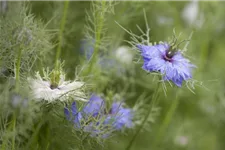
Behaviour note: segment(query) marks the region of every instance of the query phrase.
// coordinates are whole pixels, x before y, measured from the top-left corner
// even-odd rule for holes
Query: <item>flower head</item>
[[[124,127],[131,128],[133,125],[132,118],[133,120],[133,111],[131,109],[125,108],[122,106],[124,104],[119,102],[115,102],[113,103],[107,118],[105,122],[105,123],[110,122],[112,122],[112,126],[117,130],[119,130],[123,128]]]
[[[158,72],[162,74],[163,76],[163,80],[167,81],[169,80],[171,81],[179,87],[181,87],[184,80],[192,79],[192,75],[191,71],[193,67],[196,67],[192,64],[191,64],[189,60],[183,57],[181,52],[180,51],[176,51],[171,49],[172,46],[166,43],[162,43],[164,44],[153,45],[155,46],[139,45],[137,46],[140,51],[144,61],[143,67],[142,68],[147,71],[150,72]]]
[[[84,86],[84,82],[76,81],[65,81],[65,75],[61,74],[59,76],[59,81],[58,83],[53,85],[49,78],[49,80],[44,79],[40,76],[39,72],[36,73],[36,77],[35,79],[31,78],[28,79],[31,91],[31,97],[37,100],[45,100],[49,102],[52,102],[58,100],[63,101],[67,99],[72,97],[73,99],[75,98],[79,100],[85,100],[85,95],[82,91],[82,90]]]
[[[120,130],[125,127],[130,128],[133,124],[132,125],[133,114],[131,109],[125,108],[118,102],[114,102],[109,112],[106,112],[106,108],[104,100],[100,97],[96,95],[93,94],[91,97],[89,102],[83,107],[81,111],[78,111],[76,104],[76,102],[73,103],[71,108],[72,112],[72,116],[68,108],[64,108],[65,114],[67,119],[73,121],[73,124],[74,122],[76,128],[81,128],[81,126],[85,126],[83,128],[85,132],[90,132],[92,136],[96,136],[100,135],[104,138],[108,137],[114,130]]]
[[[99,113],[103,112],[105,106],[104,104],[104,100],[100,97],[96,95],[92,95],[90,98],[89,102],[87,104],[83,109],[83,112],[88,115],[93,115],[91,116],[96,117]]]
[[[27,108],[28,103],[28,99],[27,98],[23,98],[22,96],[17,93],[13,93],[11,97],[12,102],[11,100],[12,105],[14,108],[21,107],[21,106],[25,108],[26,106]]]
[[[189,138],[186,136],[177,136],[175,139],[174,143],[179,146],[182,147],[186,147],[187,146],[189,142]]]
[[[94,51],[94,46],[95,42],[96,41],[92,40],[83,39],[81,42],[81,44],[80,51],[82,55],[84,55],[87,60],[90,60],[92,56]]]
[[[115,55],[118,60],[119,61],[124,64],[130,65],[128,64],[132,63],[133,58],[133,54],[131,50],[128,46],[121,46],[117,48],[115,52]]]

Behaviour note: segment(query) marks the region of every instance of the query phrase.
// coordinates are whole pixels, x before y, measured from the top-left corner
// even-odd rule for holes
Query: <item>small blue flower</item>
[[[81,111],[80,113],[77,109],[76,102],[73,102],[71,107],[72,113],[72,117],[69,110],[66,106],[66,108],[64,108],[64,112],[67,120],[73,121],[73,122],[75,126],[75,127],[80,128],[81,125],[80,124],[81,118],[82,120],[82,116]]]
[[[25,108],[26,107],[28,106],[28,99],[27,98],[23,98],[22,96],[17,93],[13,93],[11,99],[12,100],[11,103],[14,108],[21,107]]]
[[[143,56],[144,63],[142,67],[145,70],[149,72],[160,72],[163,76],[163,80],[167,81],[169,80],[179,87],[181,87],[184,80],[187,80],[192,78],[192,74],[191,72],[195,65],[191,64],[189,60],[183,57],[180,51],[178,51],[170,50],[171,45],[167,44],[168,43],[164,43],[156,45],[152,46],[142,45],[137,45],[138,48],[141,52],[142,58]]]
[[[81,45],[80,50],[81,54],[85,56],[87,60],[91,60],[89,59],[91,58],[94,51],[94,45],[95,41],[94,40],[90,40],[84,39],[82,40],[81,41]]]
[[[83,108],[81,111],[78,111],[76,104],[76,102],[73,102],[71,108],[71,114],[68,108],[64,108],[64,112],[67,119],[68,120],[72,121],[75,125],[75,127],[80,129],[83,124],[83,129],[86,133],[87,132],[91,133],[91,136],[96,136],[101,135],[102,138],[110,137],[108,136],[115,130],[120,130],[125,127],[129,128],[133,126],[132,120],[133,118],[133,113],[131,109],[125,108],[122,105],[122,104],[118,102],[114,102],[109,112],[106,111],[106,108],[104,100],[102,98],[98,96],[93,94],[90,99],[88,103]]]
[[[112,105],[112,107],[105,122],[109,122],[109,123],[111,122],[113,127],[117,130],[119,130],[123,128],[124,127],[131,128],[133,125],[132,121],[133,117],[133,111],[131,109],[125,108],[122,106],[123,104],[118,102],[114,102]]]
[[[83,108],[83,112],[88,115],[92,115],[94,117],[98,116],[99,113],[103,112],[103,111],[105,107],[104,101],[101,97],[94,95],[92,95],[89,101],[85,107]]]

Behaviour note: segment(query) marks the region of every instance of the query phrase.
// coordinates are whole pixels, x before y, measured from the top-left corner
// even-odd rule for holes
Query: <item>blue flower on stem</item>
[[[82,128],[85,132],[89,132],[93,136],[103,135],[102,136],[102,138],[106,138],[114,131],[123,129],[124,127],[131,128],[133,125],[132,121],[133,117],[133,113],[132,109],[124,108],[121,103],[117,102],[113,103],[111,108],[110,108],[109,112],[106,112],[106,108],[104,100],[100,97],[96,95],[92,95],[88,103],[83,107],[81,111],[78,111],[76,104],[74,101],[71,107],[71,114],[69,109],[65,107],[64,111],[66,118],[74,123],[75,127],[76,128],[80,129]]]
[[[144,61],[144,63],[142,67],[143,69],[149,72],[158,72],[162,74],[163,76],[163,80],[167,81],[171,81],[176,85],[181,88],[183,80],[187,80],[192,78],[192,74],[191,72],[195,65],[191,64],[189,60],[183,57],[181,52],[177,49],[173,49],[173,46],[166,43],[156,45],[152,46],[142,45],[137,45],[137,47],[141,52],[142,57]]]

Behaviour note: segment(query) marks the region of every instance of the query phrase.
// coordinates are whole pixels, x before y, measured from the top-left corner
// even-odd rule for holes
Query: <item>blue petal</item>
[[[74,121],[75,127],[80,128],[81,127],[80,122],[82,118],[82,116],[80,112],[78,112],[74,117]]]
[[[164,71],[164,67],[166,62],[165,61],[164,59],[158,58],[154,58],[150,60],[146,66],[148,69],[148,71],[160,71],[160,72]]]
[[[141,56],[142,54],[143,58],[147,59],[145,58],[150,59],[156,57],[160,57],[161,56],[161,52],[159,50],[158,51],[156,47],[152,46],[141,45],[137,45],[137,47],[141,52]]]
[[[78,111],[77,112],[76,102],[73,102],[71,107],[72,111],[72,115],[76,115]]]
[[[165,55],[166,51],[171,47],[166,43],[161,44],[155,45],[153,46],[156,47],[158,50],[159,52],[160,50],[161,54]]]
[[[66,106],[64,109],[64,113],[66,117],[67,120],[70,120],[70,113],[68,108]]]
[[[128,127],[128,128],[132,127],[133,123],[132,124],[133,114],[131,110],[132,109],[123,108],[123,105],[122,107],[121,103],[116,102],[112,104],[111,113],[112,114],[109,114],[105,120],[104,124],[110,124],[117,130],[119,130],[123,128],[124,127]]]
[[[104,102],[102,98],[98,96],[93,94],[90,99],[86,106],[83,108],[83,112],[86,114],[94,116],[97,116],[105,107]]]

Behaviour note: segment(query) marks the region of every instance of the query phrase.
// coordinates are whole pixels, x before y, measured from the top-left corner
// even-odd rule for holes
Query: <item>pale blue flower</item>
[[[183,57],[181,52],[178,50],[179,51],[170,50],[170,45],[166,43],[162,43],[164,44],[153,45],[155,46],[140,45],[136,45],[141,52],[142,58],[143,56],[144,63],[142,67],[145,70],[149,72],[158,72],[162,74],[163,76],[163,80],[167,81],[169,80],[171,81],[179,87],[181,87],[183,81],[187,80],[192,78],[192,70],[195,66],[191,64],[189,60]]]

